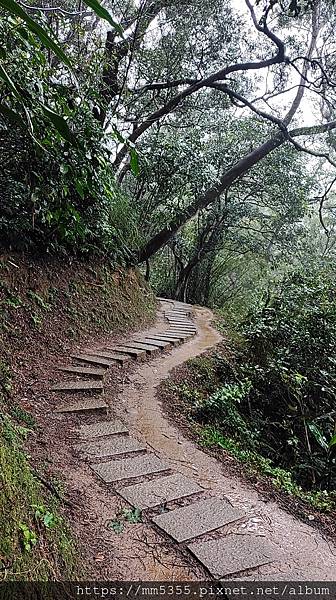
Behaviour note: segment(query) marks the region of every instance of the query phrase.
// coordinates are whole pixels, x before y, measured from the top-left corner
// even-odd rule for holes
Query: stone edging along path
[[[209,575],[216,579],[241,576],[254,579],[280,579],[280,571],[288,580],[300,577],[300,571],[292,569],[292,562],[283,557],[285,549],[279,545],[278,538],[275,544],[254,526],[260,519],[258,510],[255,516],[241,506],[235,506],[223,485],[220,495],[217,488],[209,489],[204,484],[205,477],[188,477],[181,461],[169,453],[169,446],[163,447],[159,435],[155,441],[155,431],[148,437],[144,428],[139,427],[141,435],[130,435],[128,425],[108,412],[108,404],[104,397],[104,376],[110,366],[138,360],[145,356],[159,358],[161,352],[193,339],[198,332],[198,327],[192,317],[192,306],[181,303],[163,301],[166,325],[152,333],[141,333],[119,344],[73,356],[73,365],[60,367],[63,372],[86,376],[83,380],[68,381],[54,385],[51,389],[57,392],[62,391],[71,394],[71,400],[55,409],[57,413],[75,412],[82,416],[79,430],[80,442],[76,447],[83,459],[89,461],[91,469],[106,485],[106,493],[114,492],[131,506],[149,514],[150,521],[155,528],[175,542],[176,546],[198,561]],[[86,416],[100,410],[107,411],[107,419],[85,424]],[[261,565],[273,565],[276,573],[274,577],[260,573]],[[76,400],[75,394],[91,391],[92,395]],[[145,398],[143,410],[153,411],[148,397],[148,407]],[[183,499],[184,505],[176,506],[176,502]],[[328,578],[328,569],[321,577]],[[308,577],[303,570],[301,578]],[[211,478],[211,471],[206,477]]]

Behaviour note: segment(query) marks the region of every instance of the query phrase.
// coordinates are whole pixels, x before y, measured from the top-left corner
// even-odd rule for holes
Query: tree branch
[[[213,202],[238,179],[269,154],[289,139],[295,137],[303,135],[309,135],[326,132],[336,128],[336,120],[326,124],[295,129],[286,133],[281,131],[253,150],[240,160],[223,174],[218,184],[209,188],[204,194],[196,198],[193,203],[186,208],[179,214],[163,229],[151,239],[139,253],[139,262],[142,262],[155,253],[164,245],[168,242],[170,238],[178,232],[181,227],[197,214],[199,210],[208,206]],[[303,146],[301,150],[306,150]]]
[[[144,122],[137,127],[128,138],[128,142],[134,143],[142,134],[156,122],[173,111],[183,100],[201,89],[226,78],[229,74],[241,71],[256,70],[263,69],[272,65],[281,63],[288,60],[285,56],[285,50],[284,43],[274,34],[269,30],[265,22],[263,26],[256,24],[254,12],[251,6],[250,10],[257,28],[274,42],[277,48],[277,53],[270,58],[259,61],[254,61],[234,64],[219,70],[207,77],[193,83],[170,100],[166,104],[146,118]],[[128,152],[127,144],[125,144],[118,153],[114,162],[114,166],[118,168]]]

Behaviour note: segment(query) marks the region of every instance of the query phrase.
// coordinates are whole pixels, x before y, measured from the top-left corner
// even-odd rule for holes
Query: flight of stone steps
[[[274,547],[261,537],[231,533],[225,536],[222,530],[225,525],[242,522],[247,515],[232,506],[226,498],[212,495],[197,483],[174,470],[169,463],[169,457],[158,456],[142,441],[130,436],[127,426],[109,415],[106,420],[88,424],[83,423],[79,428],[80,444],[76,446],[85,460],[89,460],[91,469],[107,486],[107,490],[112,490],[131,506],[140,510],[147,515],[150,523],[195,557],[214,579],[219,579],[247,572],[273,561],[276,555]],[[79,375],[91,375],[93,379],[60,383],[50,388],[55,391],[78,392],[91,390],[95,395],[60,406],[56,412],[84,412],[108,407],[107,403],[96,394],[103,390],[104,375],[109,366],[137,359],[145,354],[152,355],[187,340],[198,332],[191,318],[191,306],[175,302],[163,313],[169,325],[163,328],[162,333],[137,335],[133,340],[102,349],[75,355],[72,359],[77,363],[72,366],[62,367],[62,371]],[[186,502],[183,506],[176,506],[175,501]]]
[[[104,399],[103,393],[104,389],[104,377],[110,367],[117,365],[124,366],[127,362],[141,359],[146,356],[155,356],[160,352],[184,342],[196,334],[196,327],[191,318],[191,306],[177,302],[169,302],[167,307],[163,314],[168,325],[162,328],[162,332],[148,333],[139,334],[121,344],[116,344],[98,349],[89,349],[82,353],[72,355],[72,364],[59,367],[60,371],[77,376],[76,380],[66,380],[51,386],[50,391],[63,392],[75,393],[86,392],[91,392],[90,396],[85,396],[57,407],[56,412],[78,412],[102,409],[108,410],[108,405]],[[78,380],[78,376],[86,377]]]

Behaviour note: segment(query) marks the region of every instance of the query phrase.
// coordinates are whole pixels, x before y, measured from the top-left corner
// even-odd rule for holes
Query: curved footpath
[[[206,309],[195,309],[181,303],[161,300],[161,315],[157,326],[122,343],[100,349],[90,349],[73,357],[73,364],[61,369],[83,378],[57,384],[51,388],[56,392],[93,392],[57,407],[56,413],[75,413],[79,415],[78,438],[74,440],[74,452],[82,463],[67,474],[87,505],[89,517],[87,531],[96,553],[101,539],[101,551],[93,559],[104,564],[99,573],[107,579],[187,580],[235,578],[255,580],[334,580],[336,568],[336,550],[318,531],[294,518],[273,502],[268,502],[239,477],[225,476],[223,464],[200,449],[167,418],[155,389],[174,367],[216,345],[222,337],[211,326],[212,312]],[[124,367],[128,361],[150,356],[151,360],[139,364],[124,381],[123,388],[117,399],[113,398],[113,382],[108,382],[108,368],[117,363]]]

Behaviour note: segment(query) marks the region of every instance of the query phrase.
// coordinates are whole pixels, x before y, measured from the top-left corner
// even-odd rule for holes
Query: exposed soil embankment
[[[56,367],[83,343],[98,343],[101,335],[118,336],[127,331],[143,326],[154,318],[156,302],[139,274],[134,270],[115,269],[101,262],[86,264],[75,261],[41,261],[23,256],[10,254],[0,256],[0,459],[1,475],[0,498],[0,578],[30,580],[75,577],[78,567],[75,550],[66,523],[62,516],[64,509],[71,513],[71,506],[62,499],[67,492],[63,479],[63,454],[56,451],[59,440],[59,422],[50,418],[54,401],[49,389],[50,382],[57,376]]]

